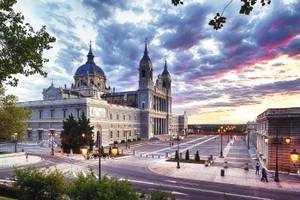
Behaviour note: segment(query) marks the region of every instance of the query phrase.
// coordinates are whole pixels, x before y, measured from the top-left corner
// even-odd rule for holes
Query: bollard
[[[168,152],[166,152],[166,158],[168,158]]]
[[[140,157],[142,157],[142,154],[140,154]]]
[[[152,153],[152,158],[154,158],[154,155]]]
[[[221,176],[225,176],[225,170],[223,169],[221,169],[220,174]]]

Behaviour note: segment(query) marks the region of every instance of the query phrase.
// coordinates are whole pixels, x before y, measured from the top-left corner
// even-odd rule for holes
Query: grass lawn
[[[11,198],[0,196],[0,200],[16,200]]]

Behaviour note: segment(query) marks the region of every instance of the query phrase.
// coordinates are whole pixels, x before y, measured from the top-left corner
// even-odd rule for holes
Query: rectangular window
[[[54,109],[51,109],[50,112],[50,116],[52,120],[54,117]]]
[[[119,120],[119,114],[116,115],[117,120]]]
[[[110,119],[112,119],[112,113],[110,113]]]
[[[131,120],[131,115],[127,116],[129,117],[129,120]]]
[[[42,119],[42,110],[39,110],[39,119]]]
[[[33,131],[29,130],[27,132],[27,138],[30,139],[32,138],[32,132]]]
[[[123,114],[123,120],[127,119],[126,118],[125,114],[124,116]]]
[[[38,139],[41,140],[43,139],[43,130],[38,130]]]
[[[145,109],[145,102],[142,102],[142,109]]]
[[[113,138],[113,133],[114,132],[110,131],[110,138]]]
[[[118,139],[120,135],[119,132],[120,131],[117,131],[117,135]]]
[[[81,117],[80,116],[80,108],[77,108],[77,118]]]
[[[123,131],[123,137],[125,137],[125,131]]]
[[[129,130],[129,137],[131,137],[131,130]]]
[[[66,118],[66,113],[67,109],[63,109],[63,118]]]

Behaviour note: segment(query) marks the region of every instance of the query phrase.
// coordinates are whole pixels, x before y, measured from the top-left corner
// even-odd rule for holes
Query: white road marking
[[[218,191],[213,190],[205,189],[196,188],[188,187],[173,185],[157,183],[150,182],[144,181],[135,180],[131,179],[128,179],[128,181],[133,182],[145,184],[152,185],[156,185],[156,186],[160,185],[163,186],[176,188],[181,189],[191,190],[196,191],[210,193],[224,195],[238,197],[251,199],[262,200],[272,200],[272,199],[260,197],[251,196],[238,194],[232,193],[230,193]]]
[[[160,152],[163,151],[173,148],[175,147],[165,147],[167,148],[160,149],[156,151],[150,152],[145,155],[148,155],[155,154]],[[180,143],[180,146],[188,144],[196,141],[201,140],[207,137],[208,136],[203,136],[205,137],[197,138],[198,139],[188,141],[184,143]]]

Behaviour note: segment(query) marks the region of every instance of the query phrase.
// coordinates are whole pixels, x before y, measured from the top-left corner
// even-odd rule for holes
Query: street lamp
[[[54,129],[51,129],[49,135],[51,139],[51,155],[54,156],[54,138],[56,134]]]
[[[174,138],[172,139],[177,140],[177,156],[178,154],[177,159],[177,169],[181,168],[180,167],[180,161],[179,150],[179,146],[180,140],[183,140],[184,138],[184,136],[181,136],[177,134],[177,138],[174,134],[173,137]]]
[[[18,133],[14,133],[13,136],[13,141],[15,145],[15,152],[17,152],[17,147],[18,137]]]
[[[278,167],[279,169],[278,164],[278,144],[279,146],[278,134],[279,130],[277,128],[276,133],[276,162],[275,173],[274,180],[275,182],[279,182],[279,171]]]
[[[223,143],[222,145],[223,141],[222,143],[223,138],[222,140],[223,131],[224,132],[226,131],[222,128],[224,127],[222,125],[219,130],[218,128],[218,132],[221,136],[221,143],[220,156],[218,157],[223,158],[224,158],[223,153]]]
[[[299,157],[299,153],[295,150],[297,149],[293,149],[293,150],[290,154],[290,158],[294,165],[296,164],[297,161],[298,163]]]
[[[102,137],[101,139],[102,135],[99,130],[98,132],[97,132],[98,142],[98,147],[99,157],[98,155],[99,159],[98,167],[99,175],[99,181],[101,181],[101,162],[100,149],[102,145]]]
[[[288,137],[286,138],[285,139],[285,144],[290,144],[291,143],[291,139],[292,138]]]
[[[119,151],[118,147],[114,146],[113,146],[111,150],[111,153],[113,157],[114,157],[118,155],[118,151]]]
[[[127,133],[129,130],[128,128],[124,128],[123,131],[125,133],[125,137],[126,141],[125,139],[126,149],[128,148],[128,144]]]

